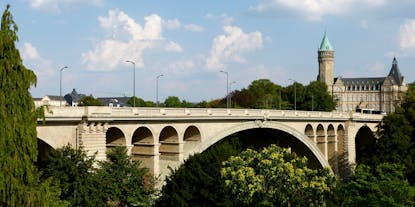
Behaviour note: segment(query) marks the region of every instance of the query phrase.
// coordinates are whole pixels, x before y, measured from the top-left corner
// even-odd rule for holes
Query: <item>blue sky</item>
[[[68,66],[63,72],[63,92],[68,94],[74,87],[79,92],[100,97],[129,95],[133,94],[133,65],[124,61],[129,60],[136,62],[136,95],[146,100],[155,100],[156,76],[164,74],[159,80],[159,93],[160,101],[171,95],[194,102],[226,96],[226,76],[221,70],[228,71],[232,89],[246,88],[252,80],[267,78],[280,85],[289,85],[293,79],[305,84],[316,79],[318,72],[317,51],[325,30],[335,50],[335,76],[352,77],[374,77],[385,76],[389,71],[393,57],[397,57],[401,72],[408,82],[413,82],[415,75],[415,0],[277,0],[231,1],[227,0],[191,1],[97,0],[7,0],[0,3],[3,10],[8,2],[19,28],[19,48],[25,65],[35,71],[38,77],[37,87],[30,89],[34,97],[59,94],[59,69]]]

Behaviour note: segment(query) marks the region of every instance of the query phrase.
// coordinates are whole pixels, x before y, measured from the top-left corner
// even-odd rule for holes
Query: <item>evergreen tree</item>
[[[55,200],[53,197],[55,193],[50,191],[49,187],[47,182],[40,184],[39,179],[34,163],[37,158],[37,136],[36,132],[37,118],[34,103],[30,94],[28,91],[31,86],[36,84],[36,78],[35,74],[24,66],[18,50],[14,45],[18,40],[17,32],[18,28],[10,11],[10,5],[7,6],[1,18],[0,41],[0,118],[1,122],[0,127],[0,206],[51,206]]]

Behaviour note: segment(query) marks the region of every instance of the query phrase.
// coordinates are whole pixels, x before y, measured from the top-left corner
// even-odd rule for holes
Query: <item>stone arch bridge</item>
[[[144,166],[149,168],[154,175],[166,176],[169,172],[168,167],[177,167],[191,154],[202,152],[217,142],[233,134],[249,130],[272,130],[280,137],[278,142],[286,147],[290,147],[298,153],[306,156],[319,167],[330,167],[336,173],[341,175],[348,164],[356,163],[356,150],[361,144],[370,143],[369,139],[378,124],[384,116],[378,115],[351,113],[279,110],[251,109],[231,109],[181,108],[140,108],[84,107],[50,107],[45,113],[45,121],[39,120],[37,130],[39,146],[57,148],[62,147],[69,143],[75,147],[83,146],[90,154],[97,153],[97,159],[104,160],[106,151],[116,146],[126,146],[132,157],[141,160]]]

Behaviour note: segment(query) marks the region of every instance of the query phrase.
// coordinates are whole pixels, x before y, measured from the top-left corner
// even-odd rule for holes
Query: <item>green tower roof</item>
[[[319,49],[319,51],[334,51],[333,47],[332,46],[329,41],[327,36],[326,33],[325,33]]]

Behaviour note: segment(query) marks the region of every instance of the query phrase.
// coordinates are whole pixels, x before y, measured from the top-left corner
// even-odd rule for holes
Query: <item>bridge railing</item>
[[[306,111],[257,109],[242,109],[210,108],[165,108],[143,107],[104,107],[91,106],[87,107],[50,107],[45,113],[46,118],[81,118],[86,116],[89,117],[113,117],[138,118],[142,117],[144,118],[148,117],[157,118],[168,117],[172,118],[177,117],[195,117],[193,118],[201,117],[234,118],[244,118],[244,117],[269,119],[288,118],[302,118],[329,119],[333,118],[338,119],[338,118],[343,119],[351,118],[356,119],[374,119],[378,120],[382,119],[383,115],[363,114],[356,113],[336,112]]]

